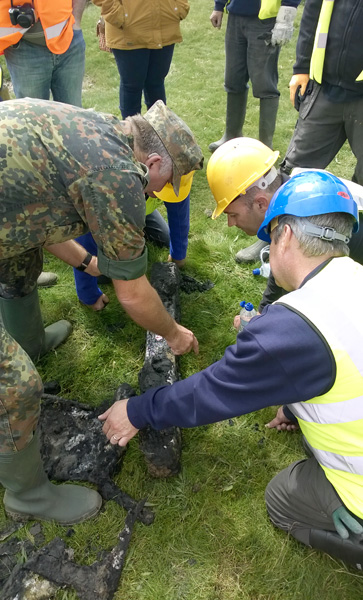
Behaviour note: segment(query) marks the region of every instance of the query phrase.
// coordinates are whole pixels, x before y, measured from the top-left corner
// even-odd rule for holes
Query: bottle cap
[[[254,275],[258,275],[262,274],[260,272],[260,268],[255,268],[255,270],[254,268],[252,272],[253,274]]]
[[[241,307],[244,308],[246,304],[246,301],[241,301],[240,304]]]
[[[247,311],[252,311],[254,308],[253,304],[249,302],[247,302],[244,307]]]

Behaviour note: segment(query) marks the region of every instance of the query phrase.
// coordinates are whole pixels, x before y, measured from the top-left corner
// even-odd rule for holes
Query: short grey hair
[[[169,171],[173,172],[173,162],[167,150],[159,137],[151,125],[139,114],[127,118],[126,121],[130,122],[136,145],[139,151],[148,156],[153,153],[159,154],[162,160],[160,170],[160,175],[166,175]]]
[[[309,235],[302,231],[301,224],[309,222],[318,226],[331,228],[337,231],[337,232],[350,238],[355,220],[353,216],[347,213],[342,213],[331,213],[306,217],[298,217],[290,215],[284,215],[280,216],[278,225],[273,231],[273,238],[276,243],[281,235],[286,224],[290,226],[295,236],[299,243],[300,248],[305,256],[310,257],[328,254],[332,256],[349,256],[349,247],[345,242],[338,240],[329,241]]]

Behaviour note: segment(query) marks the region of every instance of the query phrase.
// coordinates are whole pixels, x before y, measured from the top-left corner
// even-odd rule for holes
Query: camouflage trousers
[[[43,249],[40,247],[32,249],[13,257],[5,258],[0,260],[0,297],[9,299],[26,296],[32,292],[36,286],[38,277],[42,271],[43,261]]]
[[[0,322],[0,454],[21,451],[30,441],[36,428],[40,412],[40,402],[43,388],[41,379],[33,363],[27,354],[13,338],[9,335]]]

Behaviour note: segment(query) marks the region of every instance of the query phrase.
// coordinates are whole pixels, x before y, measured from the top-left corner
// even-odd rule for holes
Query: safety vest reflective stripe
[[[314,448],[305,440],[307,445],[319,463],[327,468],[346,472],[358,475],[363,475],[363,456],[345,456],[341,454],[337,454]]]
[[[14,27],[0,27],[0,38],[3,37],[14,34]],[[22,35],[29,30],[27,29],[29,28],[17,28],[15,31],[15,33],[19,33]]]
[[[69,19],[67,19],[57,24],[46,28],[44,31],[45,35],[48,40],[52,39],[60,35],[62,31],[66,25],[68,23]]]
[[[314,45],[310,65],[310,79],[313,79],[321,84],[322,80],[323,67],[329,27],[334,4],[334,0],[323,0],[315,36]]]
[[[294,404],[293,409],[294,414],[299,418],[305,421],[328,425],[331,424],[345,423],[357,420],[363,419],[363,397],[361,396],[355,398],[336,403],[328,404],[306,403],[306,402]]]

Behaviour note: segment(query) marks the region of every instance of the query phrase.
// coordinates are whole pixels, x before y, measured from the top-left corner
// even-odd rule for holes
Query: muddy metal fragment
[[[41,451],[44,467],[50,479],[58,481],[86,481],[97,486],[99,492],[105,500],[113,500],[127,510],[136,506],[136,501],[123,491],[113,482],[112,477],[120,470],[125,449],[117,445],[111,445],[102,431],[102,425],[97,417],[106,407],[99,408],[95,410],[86,405],[59,397],[46,394],[42,397],[41,413],[39,424]],[[154,515],[150,509],[144,507],[139,516],[141,521],[145,524],[153,523]],[[118,387],[117,399],[135,394],[130,386],[124,384]]]
[[[179,428],[173,427],[158,432],[149,426],[139,432],[139,440],[140,448],[144,455],[149,472],[152,476],[161,478],[177,474],[180,470],[181,448],[181,433]],[[139,374],[139,384],[141,393],[153,387],[174,383],[179,377],[176,358],[164,338],[149,331],[147,333],[145,359],[144,364]],[[178,267],[172,263],[155,263],[152,268],[150,279],[151,283],[158,293],[166,309],[175,320],[180,321],[180,304],[179,297],[180,275]]]
[[[75,590],[80,600],[111,600],[117,589],[124,563],[134,524],[143,509],[144,501],[140,501],[126,516],[124,529],[119,535],[118,543],[110,552],[103,552],[102,559],[89,566],[78,565],[73,560],[73,550],[67,547],[63,540],[56,538],[40,550],[36,552],[23,564],[18,564],[13,571],[2,591],[2,600],[25,600],[29,598],[36,600],[47,600],[52,598],[57,588],[71,588]],[[27,591],[34,580],[34,574],[40,575],[45,581],[35,580],[34,596],[27,595]],[[44,595],[44,586],[48,586],[46,592],[48,596]]]

